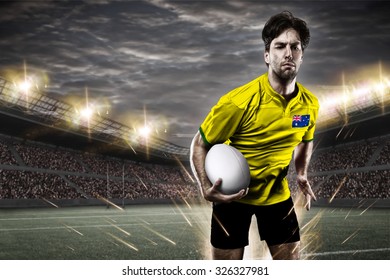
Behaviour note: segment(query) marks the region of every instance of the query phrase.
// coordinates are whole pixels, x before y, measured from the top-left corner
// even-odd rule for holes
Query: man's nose
[[[286,47],[285,58],[291,60],[292,58],[292,52],[291,47],[287,45]]]

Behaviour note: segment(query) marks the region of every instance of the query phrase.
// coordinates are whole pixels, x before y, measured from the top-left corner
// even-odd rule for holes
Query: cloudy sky
[[[134,1],[91,1],[0,1],[0,72],[22,71],[25,61],[28,74],[41,75],[47,78],[47,94],[59,94],[64,97],[84,97],[87,89],[90,100],[96,100],[109,106],[109,117],[130,126],[143,120],[146,112],[147,121],[153,123],[161,138],[182,146],[188,146],[191,140],[189,136],[194,134],[212,105],[227,91],[251,80],[266,71],[263,59],[262,27],[270,15],[289,9],[293,14],[306,20],[311,30],[311,42],[304,56],[304,63],[297,79],[311,89],[321,85],[340,85],[342,72],[347,80],[360,70],[377,64],[380,60],[385,70],[390,64],[390,1],[232,1],[209,0],[198,1],[184,0],[180,1],[156,0]]]

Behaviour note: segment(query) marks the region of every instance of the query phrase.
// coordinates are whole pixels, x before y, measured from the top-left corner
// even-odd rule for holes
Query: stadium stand
[[[1,134],[0,141],[1,164],[0,173],[0,199],[90,199],[102,197],[109,199],[124,199],[128,200],[145,199],[192,199],[198,196],[197,186],[188,177],[187,171],[176,165],[165,165],[145,163],[77,151],[11,137]],[[329,199],[333,197],[353,199],[358,198],[369,198],[386,199],[390,198],[390,177],[389,158],[390,135],[383,137],[378,137],[316,150],[313,155],[309,178],[318,197]],[[294,171],[291,167],[289,178],[292,191],[297,189],[294,179]]]
[[[1,186],[0,191],[0,199],[55,199],[71,199],[80,198],[80,193],[70,186],[60,177],[54,174],[43,173],[21,170],[6,170],[0,169]]]
[[[177,166],[142,163],[134,161],[104,156],[100,154],[83,153],[82,151],[72,150],[2,135],[0,135],[0,151],[2,156],[0,164],[0,199],[72,199],[79,198],[88,199],[102,197],[109,199],[184,199],[197,197],[197,190],[195,185],[189,182],[188,175]],[[14,158],[18,157],[19,161]]]

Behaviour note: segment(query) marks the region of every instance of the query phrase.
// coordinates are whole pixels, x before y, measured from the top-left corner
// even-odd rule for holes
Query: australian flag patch
[[[310,115],[294,115],[292,119],[292,126],[293,128],[300,127],[307,127],[309,125],[310,119]]]

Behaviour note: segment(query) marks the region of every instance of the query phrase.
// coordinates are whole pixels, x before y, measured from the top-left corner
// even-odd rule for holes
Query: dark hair
[[[270,46],[273,39],[277,37],[284,31],[287,29],[292,28],[298,32],[301,40],[302,50],[303,50],[308,46],[310,39],[310,33],[305,21],[301,19],[294,17],[291,12],[287,11],[283,12],[275,15],[270,18],[266,23],[262,32],[262,38],[264,42],[265,46],[265,50],[269,51]]]

